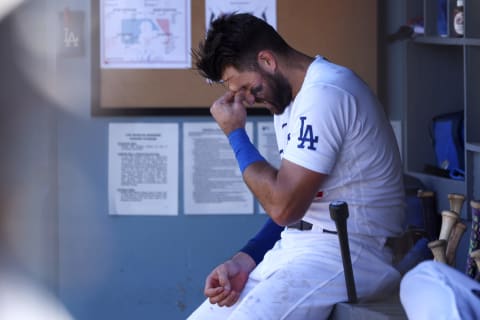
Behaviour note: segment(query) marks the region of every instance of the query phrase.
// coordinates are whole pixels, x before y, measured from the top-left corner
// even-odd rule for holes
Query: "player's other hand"
[[[227,135],[234,130],[240,128],[244,128],[245,126],[247,114],[246,110],[246,106],[252,104],[253,100],[248,98],[246,91],[242,89],[237,92],[229,91],[227,92],[213,103],[210,109],[212,115],[223,131]]]
[[[220,306],[231,306],[237,302],[243,289],[248,279],[248,276],[255,266],[255,263],[252,258],[244,253],[240,252],[231,259],[217,266],[209,275],[206,280],[204,292],[211,304],[217,304]]]

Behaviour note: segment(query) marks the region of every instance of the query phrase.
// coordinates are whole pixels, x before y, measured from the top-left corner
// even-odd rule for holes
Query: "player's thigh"
[[[277,270],[266,279],[257,284],[249,293],[244,296],[241,302],[232,313],[229,319],[233,320],[268,319],[321,319],[327,317],[335,303],[345,300],[346,292],[343,273],[341,268],[332,268],[326,265],[316,264],[313,271],[309,263],[303,264],[298,260],[294,265]]]

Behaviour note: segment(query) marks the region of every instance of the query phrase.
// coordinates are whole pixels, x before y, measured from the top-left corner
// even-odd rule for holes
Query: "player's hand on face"
[[[244,271],[240,266],[233,261],[229,260],[215,268],[206,279],[206,282],[204,292],[211,304],[217,304],[220,306],[231,306],[237,302],[243,289],[244,288],[248,278],[248,272]]]
[[[253,103],[252,97],[246,93],[243,89],[236,92],[229,91],[214,102],[210,109],[212,115],[223,131],[227,135],[234,130],[238,128],[244,128],[245,126],[247,114],[246,110],[246,106]]]

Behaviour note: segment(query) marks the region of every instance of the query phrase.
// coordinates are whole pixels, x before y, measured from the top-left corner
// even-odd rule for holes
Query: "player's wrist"
[[[249,255],[247,253],[241,252],[237,252],[231,259],[234,263],[238,265],[242,270],[248,272],[246,273],[250,273],[256,266],[256,263],[254,259]]]
[[[239,166],[242,174],[246,168],[253,163],[259,161],[266,161],[254,145],[251,142],[246,132],[245,128],[239,128],[232,131],[228,134],[228,138],[231,146],[234,152]]]

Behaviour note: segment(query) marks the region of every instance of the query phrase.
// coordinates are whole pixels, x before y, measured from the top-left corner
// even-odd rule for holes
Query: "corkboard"
[[[336,63],[342,64],[353,69],[376,91],[377,82],[377,0],[338,0],[334,1],[320,0],[305,0],[299,1],[277,0],[277,29],[290,45],[301,51],[310,55],[321,54]],[[148,113],[153,110],[164,109],[163,114],[186,114],[207,113],[209,105],[223,92],[223,88],[217,85],[210,85],[192,69],[155,70],[135,69],[99,69],[99,31],[98,27],[99,13],[98,4],[92,4],[93,43],[92,48],[92,100],[94,113],[103,114],[111,111],[126,114],[137,111]],[[192,48],[196,48],[205,35],[205,23],[204,0],[191,0],[192,33]]]

